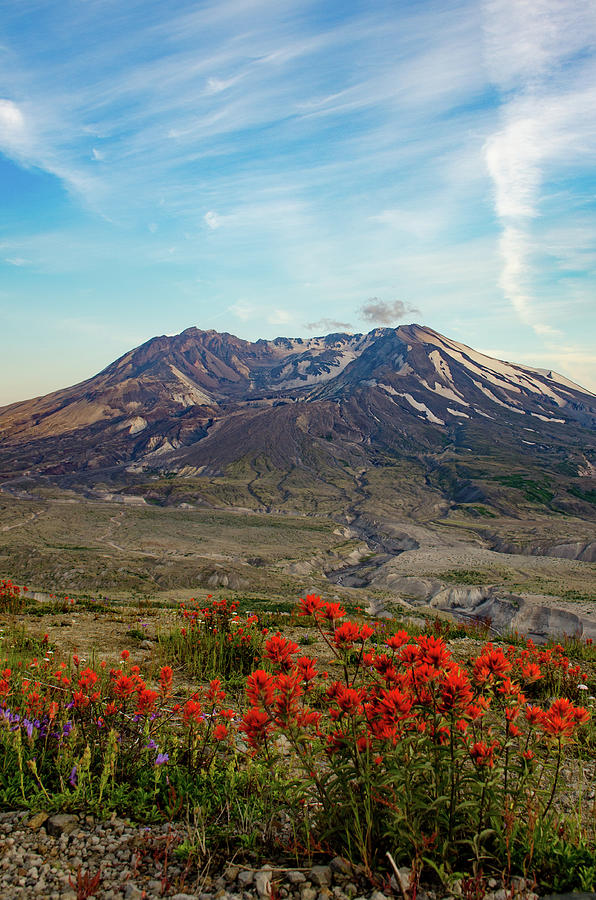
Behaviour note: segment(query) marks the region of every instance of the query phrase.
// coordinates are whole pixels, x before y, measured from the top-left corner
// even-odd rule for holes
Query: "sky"
[[[128,350],[159,334],[173,334],[191,326],[230,332],[246,339],[306,336],[417,322],[498,358],[557,371],[596,392],[596,8],[593,0],[473,0],[466,2],[319,0],[60,0],[0,0],[0,331],[0,405],[39,395],[87,379]]]

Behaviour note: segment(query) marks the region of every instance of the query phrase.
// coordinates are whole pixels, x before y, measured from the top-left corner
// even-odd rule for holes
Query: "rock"
[[[231,883],[235,882],[238,876],[240,870],[239,867],[232,864],[229,864],[224,870],[223,874],[226,880]]]
[[[126,886],[124,892],[125,900],[143,900],[144,894],[145,892],[140,889],[137,885],[130,881]]]
[[[171,897],[171,900],[195,900],[196,896],[197,895],[185,893],[177,893]]]
[[[309,873],[309,879],[316,885],[320,887],[326,887],[330,885],[332,880],[332,870],[330,866],[324,866],[318,865],[312,867]]]
[[[237,880],[240,886],[244,888],[252,884],[254,880],[254,874],[252,870],[243,869],[239,871],[237,876]]]
[[[78,816],[71,814],[57,814],[50,817],[47,821],[47,830],[49,834],[56,836],[61,836],[70,834],[73,831],[78,828],[79,823]]]
[[[338,856],[333,859],[330,864],[330,867],[334,873],[344,876],[349,876],[352,872],[352,867],[351,863],[343,858]]]
[[[269,868],[263,868],[255,873],[254,880],[255,887],[260,898],[269,898],[271,895],[271,884],[272,870]]]
[[[307,882],[300,886],[300,896],[301,900],[316,900],[317,896],[317,891]]]
[[[34,831],[39,829],[47,820],[49,818],[49,814],[42,811],[33,816],[27,823],[27,827]]]
[[[154,642],[148,639],[146,639],[140,642],[140,649],[143,650],[152,650],[154,646]]]
[[[370,900],[387,900],[387,899],[386,895],[379,891],[374,891],[371,895],[369,899]],[[419,897],[419,894],[417,894],[417,897]]]

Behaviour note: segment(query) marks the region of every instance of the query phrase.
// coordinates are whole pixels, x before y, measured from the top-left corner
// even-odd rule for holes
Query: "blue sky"
[[[38,395],[89,377],[130,348],[157,334],[177,332],[191,325],[231,332],[247,339],[314,335],[336,330],[367,331],[377,323],[363,313],[370,299],[404,312],[391,323],[417,321],[493,355],[534,366],[553,368],[596,391],[596,5],[590,0],[481,0],[470,2],[223,0],[166,3],[147,0],[3,0],[0,4],[0,326],[4,338],[0,369],[0,404]]]

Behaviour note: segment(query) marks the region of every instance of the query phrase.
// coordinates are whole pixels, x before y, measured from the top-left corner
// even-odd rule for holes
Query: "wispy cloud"
[[[323,318],[316,321],[307,323],[305,325],[306,330],[310,332],[314,331],[327,333],[342,332],[351,333],[353,330],[353,326],[349,323],[329,318]]]
[[[593,57],[585,52],[596,42],[596,15],[594,5],[584,0],[543,0],[523,4],[515,0],[488,0],[484,5],[486,62],[495,84],[502,92],[501,127],[489,136],[485,145],[486,164],[493,183],[495,213],[502,227],[500,247],[503,264],[500,285],[520,320],[540,335],[548,335],[556,330],[545,320],[537,307],[533,286],[537,267],[531,248],[535,243],[536,220],[540,218],[550,183],[564,172],[569,172],[587,152],[596,153],[596,130],[593,113],[596,102],[596,83]]]
[[[594,15],[592,0],[462,0],[454,5],[439,2],[313,5],[265,0],[175,0],[167,6],[148,0],[103,4],[66,0],[60,6],[29,0],[5,4],[0,62],[0,152],[22,169],[28,213],[0,247],[6,279],[30,307],[36,308],[40,277],[67,319],[77,306],[76,292],[92,282],[105,319],[121,320],[123,296],[149,329],[173,331],[181,323],[241,330],[246,337],[264,337],[321,323],[321,330],[350,330],[346,317],[369,324],[392,323],[410,310],[378,309],[379,318],[355,317],[363,297],[402,298],[423,309],[428,323],[471,344],[487,325],[511,339],[507,312],[513,308],[527,342],[545,348],[557,328],[569,346],[593,314],[595,226],[587,179],[596,158]]]

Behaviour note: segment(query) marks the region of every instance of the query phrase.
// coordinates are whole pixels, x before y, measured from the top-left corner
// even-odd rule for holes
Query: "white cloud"
[[[293,314],[290,311],[278,308],[274,310],[267,316],[267,320],[270,324],[279,325],[285,325],[293,322],[295,318]]]
[[[22,267],[30,264],[30,260],[20,257],[9,257],[4,260],[7,263],[17,267]]]
[[[255,315],[255,307],[243,301],[239,301],[230,307],[230,310],[235,316],[243,321],[248,321]]]
[[[92,153],[91,155],[93,160],[98,161],[103,161],[105,158],[105,153],[101,151],[94,147],[93,149],[92,147]]]
[[[204,220],[206,224],[211,230],[215,230],[222,226],[222,219],[216,212],[212,211],[208,211],[204,216]]]
[[[501,288],[521,321],[542,336],[555,332],[539,310],[534,285],[539,269],[533,256],[534,232],[548,196],[548,187],[552,180],[567,176],[588,152],[596,153],[596,130],[593,113],[596,97],[593,66],[585,52],[596,38],[596,16],[593,5],[581,0],[489,0],[484,4],[486,61],[495,83],[502,89],[502,127],[489,136],[484,147],[485,162],[494,187],[494,210],[502,228],[499,245],[502,258]]]

